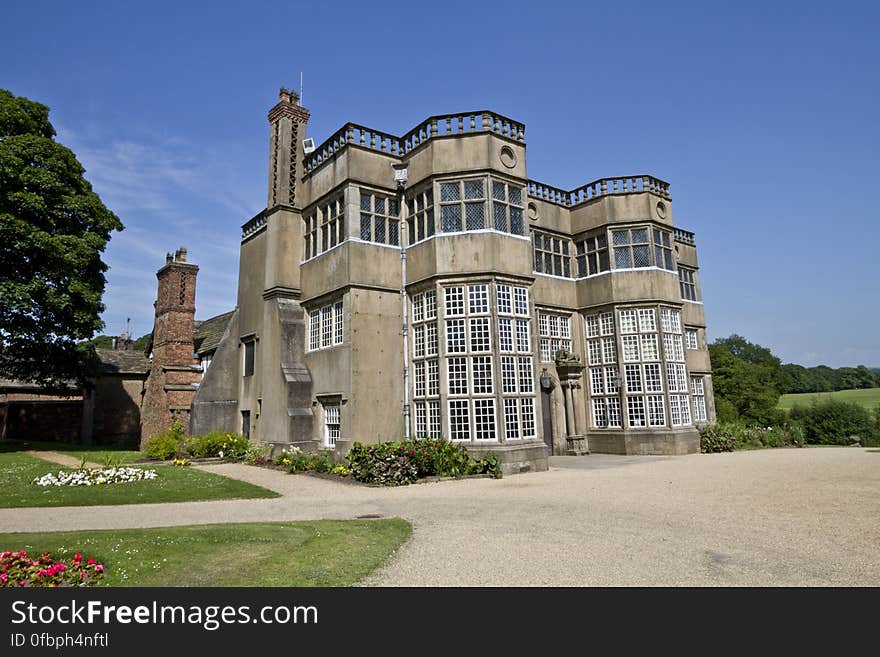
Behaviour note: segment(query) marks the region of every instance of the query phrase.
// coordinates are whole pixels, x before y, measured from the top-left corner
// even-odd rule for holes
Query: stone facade
[[[602,178],[568,192],[527,178],[525,126],[489,110],[431,117],[401,137],[349,123],[307,154],[303,149],[309,112],[299,106],[297,95],[284,89],[269,116],[269,187],[267,208],[243,225],[237,308],[194,400],[191,430],[198,433],[216,428],[247,433],[262,441],[346,452],[353,441],[372,442],[436,434],[461,442],[474,452],[495,451],[508,472],[546,468],[547,454],[602,452],[653,454],[688,453],[698,450],[697,426],[715,420],[694,234],[675,227],[669,184],[651,175]]]

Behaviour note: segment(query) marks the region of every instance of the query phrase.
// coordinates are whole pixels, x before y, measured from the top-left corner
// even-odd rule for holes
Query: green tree
[[[84,170],[72,151],[54,140],[55,130],[48,118],[49,108],[0,88],[0,363],[5,376],[62,388],[65,382],[85,383],[94,365],[94,350],[89,345],[77,346],[77,342],[88,340],[104,326],[98,315],[105,309],[101,301],[107,267],[100,258],[112,231],[124,229],[118,217],[105,207],[84,176]]]
[[[144,351],[152,337],[152,333],[148,333],[140,337],[134,341],[133,346],[134,351]]]
[[[769,349],[750,343],[740,336],[734,335],[727,338],[719,339],[709,346],[713,375],[713,382],[717,408],[723,410],[724,420],[740,419],[765,425],[781,422],[781,412],[776,408],[784,383],[784,375],[779,359],[772,355]]]

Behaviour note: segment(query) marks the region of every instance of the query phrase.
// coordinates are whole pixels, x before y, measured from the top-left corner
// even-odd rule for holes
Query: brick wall
[[[53,401],[10,401],[0,404],[0,431],[3,439],[22,439],[56,441],[68,443],[78,442],[81,434],[82,414],[83,403],[81,399],[57,399]]]
[[[174,419],[179,419],[184,426],[189,426],[189,411],[196,388],[192,385],[202,378],[193,354],[193,339],[197,266],[186,262],[186,251],[183,247],[172,256],[168,255],[165,266],[157,272],[158,286],[153,334],[152,367],[146,382],[141,410],[141,445],[153,435],[169,428]]]

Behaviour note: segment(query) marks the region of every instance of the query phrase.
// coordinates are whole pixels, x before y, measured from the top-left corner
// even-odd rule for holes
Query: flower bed
[[[38,557],[29,557],[26,551],[5,551],[0,554],[0,587],[51,587],[92,586],[103,577],[105,567],[93,558],[85,559],[82,554],[76,553],[71,561],[53,558],[50,552],[44,552]]]
[[[148,470],[130,467],[113,467],[111,468],[100,468],[80,469],[72,471],[60,471],[56,474],[50,473],[34,479],[33,483],[40,486],[88,486],[131,482],[154,479],[158,476],[156,470]]]

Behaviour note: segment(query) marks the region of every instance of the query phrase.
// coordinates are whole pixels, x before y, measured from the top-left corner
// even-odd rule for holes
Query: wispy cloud
[[[164,264],[165,253],[184,245],[188,247],[191,261],[200,266],[197,294],[197,316],[205,318],[232,308],[236,300],[240,226],[262,207],[262,167],[242,163],[242,159],[231,154],[243,151],[238,144],[204,146],[182,138],[111,134],[99,127],[76,129],[59,125],[59,141],[72,149],[86,170],[86,177],[107,206],[122,218],[126,230],[113,235],[103,258],[109,267],[104,298],[106,331],[116,334],[130,317],[134,332],[140,334],[151,331],[156,290],[155,272]]]

